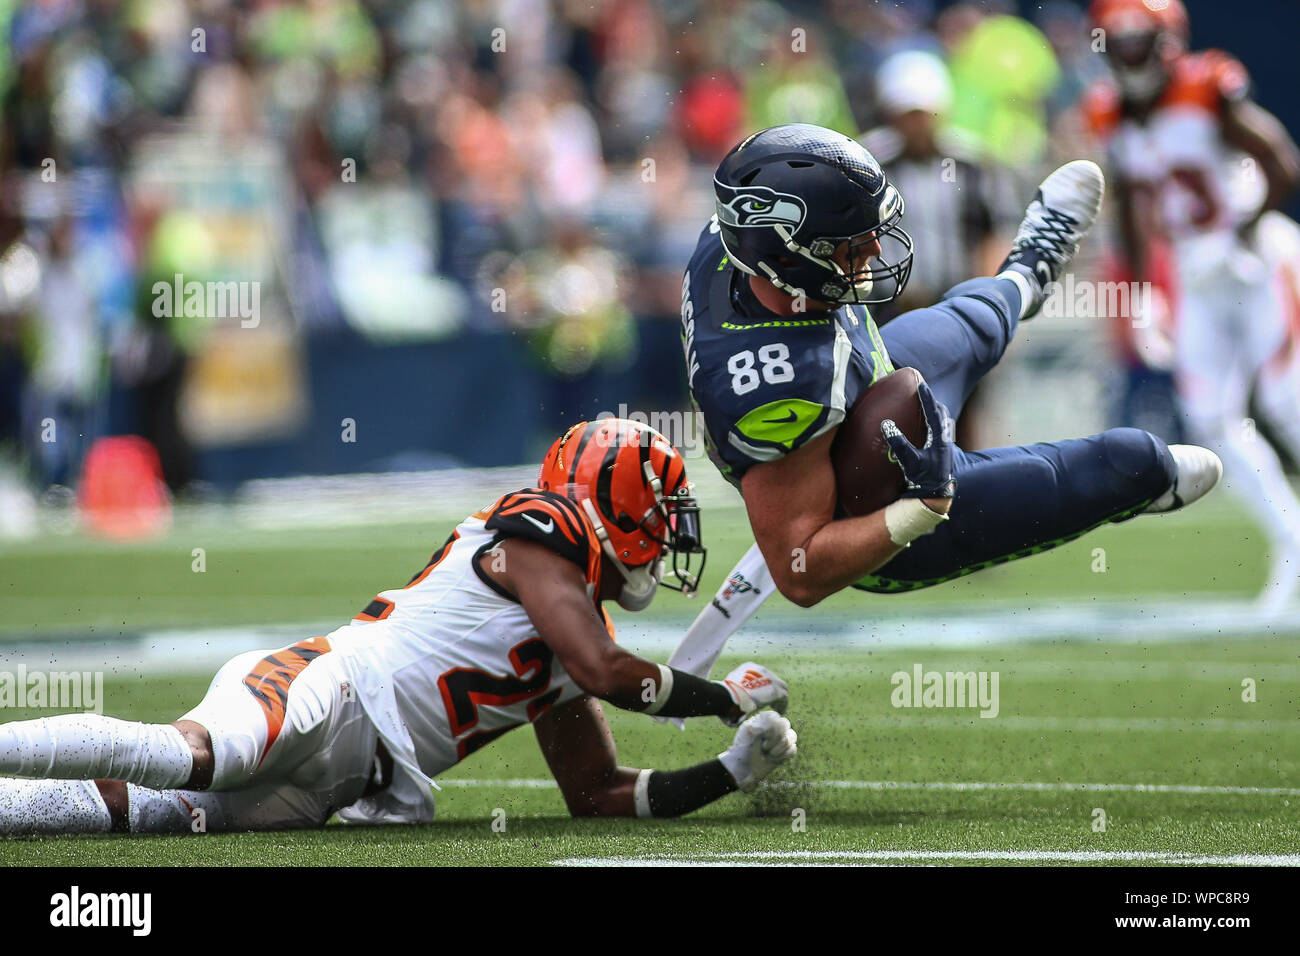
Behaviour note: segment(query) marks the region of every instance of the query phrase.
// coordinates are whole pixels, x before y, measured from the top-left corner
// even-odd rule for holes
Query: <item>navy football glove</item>
[[[886,418],[881,424],[882,434],[889,446],[892,456],[902,470],[906,484],[902,497],[923,498],[953,498],[955,490],[953,442],[948,438],[949,417],[946,408],[935,399],[928,385],[922,381],[918,388],[918,397],[921,403],[927,426],[926,440],[921,448],[914,447],[893,421]]]

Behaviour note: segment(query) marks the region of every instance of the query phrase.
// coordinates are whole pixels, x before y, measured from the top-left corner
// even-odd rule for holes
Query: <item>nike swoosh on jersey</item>
[[[790,410],[787,416],[774,419],[763,419],[764,423],[778,424],[783,423],[791,423],[798,420],[798,416],[795,411]]]
[[[530,515],[525,513],[519,516],[531,523],[544,533],[550,534],[554,529],[554,519],[548,518],[545,524]]]

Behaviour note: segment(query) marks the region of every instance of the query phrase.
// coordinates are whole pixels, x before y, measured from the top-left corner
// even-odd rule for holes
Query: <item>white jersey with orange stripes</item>
[[[1256,435],[1248,416],[1255,407],[1293,457],[1300,452],[1300,228],[1277,211],[1262,215],[1249,245],[1237,235],[1238,227],[1252,216],[1265,195],[1266,183],[1256,161],[1233,149],[1224,136],[1224,120],[1229,104],[1245,99],[1249,80],[1242,64],[1219,50],[1179,56],[1165,90],[1149,115],[1141,120],[1125,111],[1112,85],[1099,84],[1085,98],[1085,109],[1094,130],[1107,140],[1112,161],[1140,201],[1143,193],[1156,202],[1138,206],[1140,216],[1150,208],[1155,219],[1146,280],[1154,283],[1168,303],[1167,348],[1190,437],[1219,453],[1230,485],[1235,485],[1271,543],[1274,560],[1270,593],[1283,602],[1299,591],[1296,569],[1300,564],[1300,501],[1290,488],[1271,444]]]
[[[1247,214],[1241,199],[1233,194],[1243,163],[1243,154],[1225,142],[1223,131],[1224,105],[1245,97],[1250,80],[1242,64],[1223,52],[1212,50],[1180,56],[1174,63],[1167,86],[1148,116],[1140,120],[1124,112],[1115,85],[1103,81],[1090,89],[1083,104],[1093,132],[1106,141],[1112,164],[1133,188],[1150,190],[1164,235],[1177,246],[1195,245],[1211,235],[1228,236]]]
[[[1140,278],[1154,283],[1169,306],[1170,321],[1159,323],[1171,338],[1182,401],[1195,420],[1245,414],[1244,402],[1261,368],[1291,365],[1294,346],[1294,303],[1285,228],[1274,222],[1258,230],[1254,248],[1246,248],[1235,231],[1262,202],[1266,186],[1254,160],[1228,144],[1223,131],[1227,107],[1246,98],[1250,78],[1241,63],[1226,53],[1210,50],[1178,56],[1164,91],[1147,116],[1139,118],[1125,109],[1113,83],[1099,82],[1086,95],[1083,107],[1093,130],[1106,144],[1114,168],[1137,195],[1139,214],[1154,212],[1152,245],[1148,250],[1150,273]],[[1139,202],[1143,193],[1151,203]]]
[[[328,635],[329,644],[341,656],[352,688],[398,764],[425,783],[502,734],[583,693],[540,637],[524,608],[483,571],[478,559],[487,553],[489,562],[505,557],[493,548],[503,537],[525,537],[547,545],[585,570],[589,593],[594,595],[601,568],[600,548],[573,501],[549,492],[529,490],[506,495],[490,508],[466,519],[407,586],[382,592],[352,623]],[[610,630],[609,619],[597,605],[596,610]]]

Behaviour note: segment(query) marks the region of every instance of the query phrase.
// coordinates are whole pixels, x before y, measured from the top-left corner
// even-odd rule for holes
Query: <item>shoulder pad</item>
[[[1249,88],[1249,75],[1239,61],[1222,51],[1209,50],[1199,53],[1186,55],[1178,59],[1170,82],[1162,99],[1162,105],[1195,105],[1217,114],[1225,102],[1234,102],[1246,98]]]
[[[1245,99],[1249,92],[1250,82],[1249,73],[1241,62],[1223,51],[1209,50],[1204,55],[1207,62],[1207,68],[1213,83],[1222,98],[1227,101],[1234,102]]]
[[[487,513],[484,527],[502,536],[527,538],[544,545],[587,571],[593,543],[590,532],[577,504],[564,496],[551,492],[534,489],[527,489],[503,496]]]

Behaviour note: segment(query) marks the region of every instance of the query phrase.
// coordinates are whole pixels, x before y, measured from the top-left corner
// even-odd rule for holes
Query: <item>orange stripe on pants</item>
[[[316,637],[296,643],[269,655],[260,660],[243,680],[245,686],[263,709],[268,729],[268,737],[259,766],[280,733],[285,719],[289,690],[293,680],[316,658],[332,650],[326,637]]]

